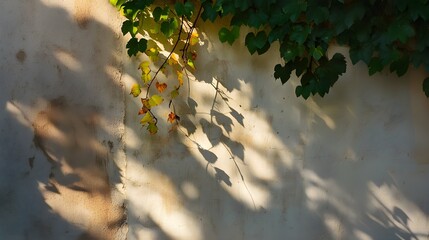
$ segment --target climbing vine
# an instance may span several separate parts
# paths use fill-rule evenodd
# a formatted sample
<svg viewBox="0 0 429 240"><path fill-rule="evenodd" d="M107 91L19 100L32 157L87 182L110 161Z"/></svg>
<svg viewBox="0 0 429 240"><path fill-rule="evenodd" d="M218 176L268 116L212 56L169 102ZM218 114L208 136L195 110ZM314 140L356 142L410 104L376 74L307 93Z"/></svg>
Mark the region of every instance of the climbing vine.
<svg viewBox="0 0 429 240"><path fill-rule="evenodd" d="M167 99L171 110L167 117L169 122L176 123L180 118L175 112L173 100L180 94L184 76L190 71L195 71L195 60L198 54L191 48L199 42L197 23L228 17L230 23L228 27L222 27L218 33L220 41L232 45L236 39L240 37L240 30L246 29L244 43L251 54L263 54L277 41L280 55L284 61L274 66L274 77L284 84L290 79L292 72L300 79L300 83L295 89L296 96L306 99L311 95L325 96L346 70L345 57L340 53L335 53L330 57L326 54L331 44L348 45L350 58L353 64L363 61L368 67L368 74L372 75L387 69L402 77L411 65L416 68L423 67L429 72L429 0L249 0L204 0L196 1L109 0L113 5L117 7L126 18L122 26L122 34L132 36L126 45L129 56L145 53L151 61L143 61L139 67L142 73L142 83L133 85L130 93L135 97L140 97L144 88L146 94L141 98L142 107L139 113L143 115L141 122L152 134L157 132L157 119L152 109ZM160 55L160 48L150 46L149 34L160 35L173 44L167 55ZM159 73L166 74L172 71L178 83L172 88L157 80ZM425 78L422 85L424 93L429 97L429 78ZM155 71L151 66L159 60L160 64ZM154 85L156 90L152 91Z"/></svg>

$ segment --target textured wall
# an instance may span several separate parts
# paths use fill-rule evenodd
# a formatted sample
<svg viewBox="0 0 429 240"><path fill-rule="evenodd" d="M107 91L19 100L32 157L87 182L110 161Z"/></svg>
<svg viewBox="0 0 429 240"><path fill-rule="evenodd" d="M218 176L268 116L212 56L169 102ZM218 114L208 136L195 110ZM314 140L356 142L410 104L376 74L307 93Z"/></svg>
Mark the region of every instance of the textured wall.
<svg viewBox="0 0 429 240"><path fill-rule="evenodd" d="M0 239L173 239L429 239L429 227L429 144L427 140L429 113L429 102L423 95L420 86L424 73L415 69L400 80L386 72L369 78L363 66L348 66L348 71L324 99L315 97L305 101L294 96L295 79L283 86L272 78L273 67L280 61L276 49L258 57L249 55L242 42L238 42L232 47L218 43L216 27L209 24L200 32L201 42L198 51L197 70L182 90L182 99L175 102L183 126L171 132L165 118L160 118L160 134L151 137L139 124L139 99L133 99L127 94L131 85L139 80L138 60L125 57L123 38L118 34L121 22L107 0L75 1L43 0L16 1L6 0L0 2L0 57L1 87L0 102L4 109L0 116ZM168 109L159 109L159 114L167 115Z"/></svg>
<svg viewBox="0 0 429 240"><path fill-rule="evenodd" d="M2 107L0 122L0 239L120 239L126 231L123 224L125 219L122 207L123 199L121 174L125 161L123 146L123 120L124 116L123 91L120 75L122 47L114 30L120 27L116 12L104 1L45 1L33 0L23 1L5 0L0 2L0 60L1 86L0 103Z"/></svg>
<svg viewBox="0 0 429 240"><path fill-rule="evenodd" d="M196 82L192 76L190 90L184 92L184 99L177 103L183 126L178 132L164 132L149 138L144 128L136 127L126 133L127 151L128 239L393 239L429 239L429 193L427 185L429 174L429 144L427 140L429 113L429 101L425 98L420 86L425 73L414 70L401 80L386 72L369 78L365 66L348 66L348 70L326 98L313 97L305 101L294 96L295 79L283 86L273 80L273 67L280 61L276 49L260 57L249 56L241 41L231 47L218 43L215 26L205 25L206 34L201 34L203 43L198 50ZM128 104L126 124L131 127L138 122L137 109L139 99ZM135 79L124 78L129 88ZM346 52L345 48L336 47L338 51ZM160 110L163 115L168 110Z"/></svg>

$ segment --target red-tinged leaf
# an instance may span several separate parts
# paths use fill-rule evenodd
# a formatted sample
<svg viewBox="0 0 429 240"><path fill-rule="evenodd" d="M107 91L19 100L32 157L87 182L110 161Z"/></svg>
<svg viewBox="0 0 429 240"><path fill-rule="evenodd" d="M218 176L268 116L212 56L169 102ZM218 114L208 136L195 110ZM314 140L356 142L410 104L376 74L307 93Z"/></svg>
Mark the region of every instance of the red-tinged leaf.
<svg viewBox="0 0 429 240"><path fill-rule="evenodd" d="M157 90L161 93L167 88L167 84L166 83L162 83L156 82L156 86Z"/></svg>
<svg viewBox="0 0 429 240"><path fill-rule="evenodd" d="M149 99L147 98L141 98L141 103L142 101L143 107L144 107L148 109L150 109Z"/></svg>
<svg viewBox="0 0 429 240"><path fill-rule="evenodd" d="M141 86L138 84L133 84L131 90L130 94L134 96L132 97L136 97L140 95L141 91Z"/></svg>
<svg viewBox="0 0 429 240"><path fill-rule="evenodd" d="M176 114L172 112L170 112L168 116L168 117L167 121L171 123L175 123L174 122L176 119Z"/></svg>
<svg viewBox="0 0 429 240"><path fill-rule="evenodd" d="M143 107L139 110L138 115L140 115L144 114L148 112L148 109L145 107Z"/></svg>

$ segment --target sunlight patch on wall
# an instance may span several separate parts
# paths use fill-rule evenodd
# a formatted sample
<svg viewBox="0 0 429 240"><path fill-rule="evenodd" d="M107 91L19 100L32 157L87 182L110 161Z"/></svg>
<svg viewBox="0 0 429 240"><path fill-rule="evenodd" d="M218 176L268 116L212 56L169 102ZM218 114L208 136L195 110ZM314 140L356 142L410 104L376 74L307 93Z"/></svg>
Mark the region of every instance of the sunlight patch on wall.
<svg viewBox="0 0 429 240"><path fill-rule="evenodd" d="M73 55L73 54L65 50L59 48L55 50L54 53L55 58L65 66L71 70L78 72L82 70L82 65Z"/></svg>
<svg viewBox="0 0 429 240"><path fill-rule="evenodd" d="M371 182L367 184L371 194L369 210L368 214L369 218L373 220L375 224L378 224L383 227L392 229L392 231L402 232L407 235L412 236L428 236L429 216L418 206L414 203L410 201L393 185L390 186L386 184L379 186Z"/></svg>

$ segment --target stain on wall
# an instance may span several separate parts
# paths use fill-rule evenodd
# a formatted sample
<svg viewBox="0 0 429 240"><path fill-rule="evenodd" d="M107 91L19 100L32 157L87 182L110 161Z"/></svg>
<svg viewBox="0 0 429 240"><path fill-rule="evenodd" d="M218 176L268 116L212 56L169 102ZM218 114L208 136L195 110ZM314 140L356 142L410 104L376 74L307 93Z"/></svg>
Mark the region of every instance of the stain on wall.
<svg viewBox="0 0 429 240"><path fill-rule="evenodd" d="M91 15L92 1L84 0L76 0L74 3L74 18L80 29L86 29L91 19Z"/></svg>

